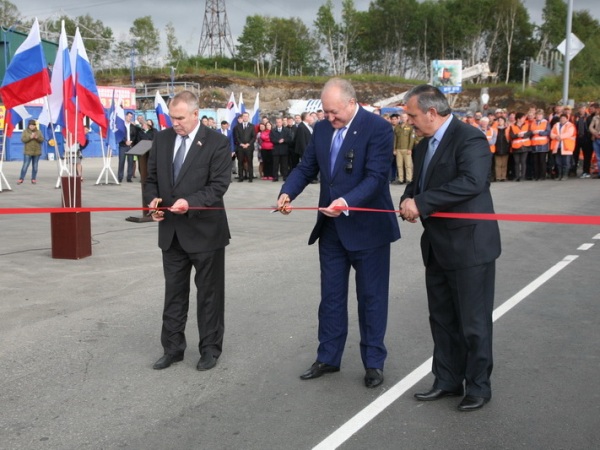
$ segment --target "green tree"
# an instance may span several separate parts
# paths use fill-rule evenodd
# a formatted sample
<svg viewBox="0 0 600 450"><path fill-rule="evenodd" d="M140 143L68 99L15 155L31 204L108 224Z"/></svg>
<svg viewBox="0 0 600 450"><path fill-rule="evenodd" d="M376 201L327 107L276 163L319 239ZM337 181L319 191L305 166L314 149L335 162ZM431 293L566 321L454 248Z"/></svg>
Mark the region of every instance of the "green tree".
<svg viewBox="0 0 600 450"><path fill-rule="evenodd" d="M175 30L174 26L172 22L168 22L165 28L166 37L167 53L167 60L172 64L177 65L180 61L186 57L183 47L179 45L175 34Z"/></svg>
<svg viewBox="0 0 600 450"><path fill-rule="evenodd" d="M158 53L160 48L160 37L159 30L155 27L151 16L144 16L134 20L133 25L130 29L130 33L133 37L135 42L135 47L141 59L142 66L150 66Z"/></svg>
<svg viewBox="0 0 600 450"><path fill-rule="evenodd" d="M592 17L588 11L574 12L572 32L586 45L582 51L571 61L572 65L571 77L572 83L580 86L591 85L600 86L600 22Z"/></svg>
<svg viewBox="0 0 600 450"><path fill-rule="evenodd" d="M600 85L600 23L591 17L588 11L575 11L572 20L572 32L584 43L585 47L571 62L571 83L579 85ZM561 0L546 0L545 6L543 10L543 23L539 31L538 43L539 47L538 57L543 54L550 55L555 54L555 48L566 38L566 31L567 5Z"/></svg>
<svg viewBox="0 0 600 450"><path fill-rule="evenodd" d="M270 62L267 73L271 72L271 65L273 65L276 71L280 76L287 75L301 74L306 71L314 70L314 63L318 58L318 48L315 41L310 36L310 32L306 25L298 18L273 18L269 20L268 33L266 37L269 51L268 57Z"/></svg>
<svg viewBox="0 0 600 450"><path fill-rule="evenodd" d="M238 39L237 56L243 60L255 60L256 73L259 77L265 75L265 59L268 52L268 43L266 37L269 33L270 19L259 15L247 16L242 33Z"/></svg>
<svg viewBox="0 0 600 450"><path fill-rule="evenodd" d="M7 0L0 0L0 23L5 29L13 26L23 21L23 17L19 10L17 6L11 2Z"/></svg>
<svg viewBox="0 0 600 450"><path fill-rule="evenodd" d="M338 49L340 32L339 25L337 24L333 15L333 4L331 0L327 0L325 4L319 7L314 24L317 34L318 41L324 43L323 46L325 47L328 58L330 69L334 75L339 75L343 73L340 69L338 54Z"/></svg>

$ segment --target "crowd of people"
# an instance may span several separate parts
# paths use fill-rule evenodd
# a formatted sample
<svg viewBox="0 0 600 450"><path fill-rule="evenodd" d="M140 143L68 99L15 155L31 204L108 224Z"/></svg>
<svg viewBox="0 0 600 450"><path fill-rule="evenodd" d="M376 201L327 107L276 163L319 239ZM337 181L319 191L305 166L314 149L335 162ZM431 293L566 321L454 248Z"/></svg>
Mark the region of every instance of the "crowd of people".
<svg viewBox="0 0 600 450"><path fill-rule="evenodd" d="M497 182L553 179L559 181L569 178L598 178L597 162L600 157L600 108L597 103L582 104L574 114L571 107L557 105L548 113L533 106L526 112L508 110L499 108L484 114L480 111L467 113L461 120L481 130L487 139L493 156L489 180ZM238 182L253 182L255 156L258 163L258 179L270 181L286 180L289 173L299 163L308 144L315 124L326 119L323 110L290 116L279 116L273 119L263 115L259 124L251 124L247 113L241 114L232 129L227 121L222 121L220 131L230 139L232 159L238 161L234 165L233 172ZM374 113L379 114L392 125L394 132L393 156L390 171L390 184L401 185L411 183L413 176L413 159L412 152L421 139L410 124L406 113L382 114L376 109ZM205 116L201 121L208 126L215 129L214 120Z"/></svg>
<svg viewBox="0 0 600 450"><path fill-rule="evenodd" d="M556 105L548 115L543 109L532 107L526 112L497 109L485 115L480 112L466 114L463 121L481 130L487 138L493 157L489 180L503 182L509 180L517 182L528 180L540 181L550 179L561 181L570 177L589 178L598 173L598 161L600 157L600 110L599 103L581 104L574 114L571 107ZM407 119L407 114L383 115L393 125L395 138L393 153L395 157L391 173L392 184L402 184L411 182L413 173L411 153L419 141Z"/></svg>

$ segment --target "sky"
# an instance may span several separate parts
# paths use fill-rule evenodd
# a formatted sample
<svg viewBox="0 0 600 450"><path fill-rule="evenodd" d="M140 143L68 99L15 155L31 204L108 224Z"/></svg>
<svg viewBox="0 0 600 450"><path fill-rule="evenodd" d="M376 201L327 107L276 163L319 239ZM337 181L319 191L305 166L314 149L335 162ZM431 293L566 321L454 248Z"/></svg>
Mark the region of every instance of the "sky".
<svg viewBox="0 0 600 450"><path fill-rule="evenodd" d="M145 0L141 2L130 1L123 5L123 0L80 0L76 2L65 0L29 0L25 3L13 1L27 18L37 17L40 21L50 18L56 18L64 14L73 17L89 14L112 29L114 37L118 40L125 40L134 19L150 15L161 34L161 41L165 40L164 28L167 23L172 22L175 27L178 42L189 54L197 54L204 16L205 0ZM299 17L309 28L313 28L313 21L319 8L326 0L257 0L253 1L243 0L225 0L227 16L234 41L241 34L247 16L258 14L284 18ZM600 20L600 8L597 0L574 0L574 10L588 10L596 19ZM536 23L540 23L545 0L525 0L524 4L529 9L530 19ZM354 0L355 8L360 11L367 11L371 0ZM335 12L338 19L341 11L341 0L333 0Z"/></svg>

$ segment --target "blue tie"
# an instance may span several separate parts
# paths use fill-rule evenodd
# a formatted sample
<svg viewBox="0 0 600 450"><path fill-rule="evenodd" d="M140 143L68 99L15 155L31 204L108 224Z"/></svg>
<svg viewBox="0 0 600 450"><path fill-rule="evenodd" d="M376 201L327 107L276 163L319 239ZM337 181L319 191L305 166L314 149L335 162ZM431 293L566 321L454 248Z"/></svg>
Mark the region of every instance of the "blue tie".
<svg viewBox="0 0 600 450"><path fill-rule="evenodd" d="M335 163L344 139L344 132L346 129L346 127L342 127L337 133L332 143L330 153L330 173L333 174Z"/></svg>
<svg viewBox="0 0 600 450"><path fill-rule="evenodd" d="M181 143L178 149L173 162L173 182L176 181L184 161L186 149L186 143L188 136L182 136Z"/></svg>
<svg viewBox="0 0 600 450"><path fill-rule="evenodd" d="M433 136L429 141L427 151L425 156L420 178L419 183L419 190L422 192L425 186L425 179L428 167L437 147L437 141Z"/></svg>

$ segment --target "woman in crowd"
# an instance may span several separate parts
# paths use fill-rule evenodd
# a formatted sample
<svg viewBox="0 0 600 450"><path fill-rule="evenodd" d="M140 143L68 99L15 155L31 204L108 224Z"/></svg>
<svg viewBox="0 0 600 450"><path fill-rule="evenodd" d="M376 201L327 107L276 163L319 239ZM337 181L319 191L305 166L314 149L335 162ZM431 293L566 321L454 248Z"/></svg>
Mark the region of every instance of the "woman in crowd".
<svg viewBox="0 0 600 450"><path fill-rule="evenodd" d="M537 181L546 179L547 166L546 162L549 149L549 141L550 127L548 122L544 117L544 110L538 109L535 113L535 117L529 124L531 135L530 141L531 143L531 150L533 161L533 179Z"/></svg>
<svg viewBox="0 0 600 450"><path fill-rule="evenodd" d="M564 177L568 177L568 171L572 164L572 156L575 146L577 131L573 123L568 120L568 115L564 113L560 115L559 122L554 125L549 136L552 140L551 148L555 158L555 162L557 173L557 180L562 181Z"/></svg>
<svg viewBox="0 0 600 450"><path fill-rule="evenodd" d="M511 151L514 161L514 169L515 181L518 182L525 179L526 173L526 168L527 155L530 150L530 131L526 119L526 115L519 111L515 116L515 123L510 126Z"/></svg>
<svg viewBox="0 0 600 450"><path fill-rule="evenodd" d="M139 140L148 140L152 141L153 140L156 133L156 129L154 128L154 124L152 120L150 119L146 119L142 126L142 131L139 135Z"/></svg>
<svg viewBox="0 0 600 450"><path fill-rule="evenodd" d="M258 138L260 141L260 155L262 159L263 165L263 173L260 179L267 180L272 180L273 176L272 151L274 146L271 140L270 133L272 128L272 124L270 122L266 122L266 124L261 123L259 129Z"/></svg>
<svg viewBox="0 0 600 450"><path fill-rule="evenodd" d="M496 150L494 154L495 170L495 180L503 182L507 180L507 167L510 150L510 146L509 129L507 125L505 117L501 116L497 120L497 127Z"/></svg>
<svg viewBox="0 0 600 450"><path fill-rule="evenodd" d="M37 178L38 164L41 154L41 144L45 141L41 131L37 129L36 120L29 120L27 129L24 129L22 133L21 140L24 144L24 158L20 176L16 184L22 184L29 168L30 163L32 166L32 175L31 180L32 184L37 184Z"/></svg>

